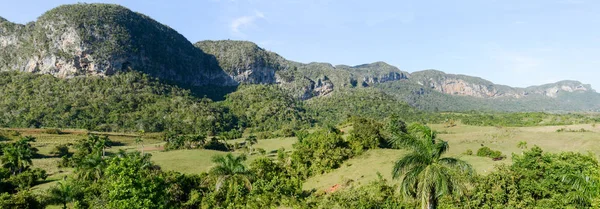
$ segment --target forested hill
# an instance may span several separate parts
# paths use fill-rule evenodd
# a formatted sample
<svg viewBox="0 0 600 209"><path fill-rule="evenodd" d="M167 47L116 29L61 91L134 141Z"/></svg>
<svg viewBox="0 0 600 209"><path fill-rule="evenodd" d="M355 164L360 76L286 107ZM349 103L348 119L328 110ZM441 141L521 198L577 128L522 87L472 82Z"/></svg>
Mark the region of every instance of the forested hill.
<svg viewBox="0 0 600 209"><path fill-rule="evenodd" d="M106 4L75 4L60 6L43 14L34 22L22 26L0 17L0 71L18 71L52 75L59 78L89 77L94 76L103 77L116 75L121 72L138 71L167 83L191 89L193 95L200 96L210 93L209 97L221 99L239 84L273 84L286 91L295 98L305 100L326 96L341 92L345 94L356 88L377 88L388 97L402 101L423 110L456 111L481 110L492 111L600 111L600 95L589 86L576 81L566 81L525 88L516 88L496 84L480 78L463 75L447 74L441 71L431 70L409 73L383 62L353 66L324 63L300 63L288 60L274 52L268 51L251 42L243 41L201 41L193 44L175 30L154 20L147 16L118 5Z"/></svg>

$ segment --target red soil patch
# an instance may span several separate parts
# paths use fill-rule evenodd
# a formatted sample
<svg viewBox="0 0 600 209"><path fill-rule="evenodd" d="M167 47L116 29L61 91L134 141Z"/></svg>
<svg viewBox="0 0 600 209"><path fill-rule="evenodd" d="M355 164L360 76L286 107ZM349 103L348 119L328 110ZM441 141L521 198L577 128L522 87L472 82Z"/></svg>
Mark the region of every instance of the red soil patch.
<svg viewBox="0 0 600 209"><path fill-rule="evenodd" d="M335 186L330 187L327 191L327 193L331 193L337 191L340 187L340 185L338 184L333 185Z"/></svg>

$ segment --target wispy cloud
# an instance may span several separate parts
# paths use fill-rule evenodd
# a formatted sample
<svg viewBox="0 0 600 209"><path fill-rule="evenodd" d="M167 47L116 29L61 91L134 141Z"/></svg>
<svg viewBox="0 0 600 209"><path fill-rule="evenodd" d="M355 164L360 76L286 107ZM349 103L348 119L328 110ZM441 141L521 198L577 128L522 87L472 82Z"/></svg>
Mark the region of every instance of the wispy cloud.
<svg viewBox="0 0 600 209"><path fill-rule="evenodd" d="M243 16L236 18L231 22L230 27L231 32L235 35L243 35L242 31L241 30L248 27L252 26L256 20L262 19L266 19L264 14L263 13L259 11L254 11L256 12L252 15L248 16Z"/></svg>

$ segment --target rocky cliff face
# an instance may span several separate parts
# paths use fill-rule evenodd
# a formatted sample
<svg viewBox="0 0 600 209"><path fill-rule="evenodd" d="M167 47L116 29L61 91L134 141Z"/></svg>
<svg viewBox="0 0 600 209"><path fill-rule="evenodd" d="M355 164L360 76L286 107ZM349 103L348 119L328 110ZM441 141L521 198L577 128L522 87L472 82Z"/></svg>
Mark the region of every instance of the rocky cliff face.
<svg viewBox="0 0 600 209"><path fill-rule="evenodd" d="M161 79L195 86L211 84L228 85L236 85L235 81L217 67L216 60L195 47L181 35L167 26L161 24L144 15L133 12L121 6L102 4L77 4L58 7L43 14L36 22L26 25L19 25L5 21L0 24L0 43L2 43L0 69L4 71L11 70L48 74L63 78L69 78L77 76L107 76L120 72L130 70L139 70Z"/></svg>
<svg viewBox="0 0 600 209"><path fill-rule="evenodd" d="M204 41L198 42L194 45L206 53L215 57L219 66L223 70L236 81L240 83L255 84L271 84L276 83L283 87L292 91L298 98L305 99L315 97L328 95L337 88L344 88L355 87L358 85L368 86L372 84L394 81L408 78L408 73L401 71L395 67L382 62L355 66L346 66L344 65L334 66L328 63L310 63L306 64L289 61L275 53L264 50L252 42L223 40L224 41Z"/></svg>
<svg viewBox="0 0 600 209"><path fill-rule="evenodd" d="M461 79L450 78L438 81L430 80L429 83L429 87L443 93L454 95L462 95L478 97L495 97L499 95L498 90L493 88L493 87L469 83Z"/></svg>
<svg viewBox="0 0 600 209"><path fill-rule="evenodd" d="M551 84L547 84L539 86L533 86L525 88L526 94L536 94L543 95L549 97L556 98L562 92L567 92L571 93L576 92L595 92L595 90L591 88L590 84L583 84L578 81L574 81L564 80L566 81L561 81Z"/></svg>
<svg viewBox="0 0 600 209"><path fill-rule="evenodd" d="M204 41L198 42L194 45L206 53L215 57L220 68L224 71L238 83L253 84L271 84L276 82L276 71L285 70L290 67L287 61L282 57L275 53L264 50L252 42L244 41L224 41Z"/></svg>
<svg viewBox="0 0 600 209"><path fill-rule="evenodd" d="M299 63L287 60L275 53L263 49L253 43L245 41L201 41L193 45L178 32L146 16L117 5L101 4L76 4L57 7L40 16L37 21L26 25L14 24L0 17L0 71L16 70L20 71L47 74L62 78L70 78L78 76L109 76L123 71L137 70L162 80L192 86L214 85L219 86L236 86L240 84L277 84L289 90L297 97L303 99L328 95L337 89L370 87L385 83L400 81L416 84L429 89L451 95L468 96L479 98L521 98L536 95L555 98L563 92L571 93L593 91L590 86L574 81L565 81L547 85L524 88L514 88L496 84L480 78L470 76L447 74L440 71L428 70L410 74L384 62L379 62L354 66L340 65L334 66L328 63Z"/></svg>
<svg viewBox="0 0 600 209"><path fill-rule="evenodd" d="M552 84L522 88L515 88L502 85L493 84L492 82L476 77L461 75L447 74L440 71L430 70L411 73L411 80L421 85L443 93L452 95L469 96L480 98L521 98L529 96L538 95L555 98L561 92L580 92L593 91L589 85L585 85L576 81L563 81Z"/></svg>

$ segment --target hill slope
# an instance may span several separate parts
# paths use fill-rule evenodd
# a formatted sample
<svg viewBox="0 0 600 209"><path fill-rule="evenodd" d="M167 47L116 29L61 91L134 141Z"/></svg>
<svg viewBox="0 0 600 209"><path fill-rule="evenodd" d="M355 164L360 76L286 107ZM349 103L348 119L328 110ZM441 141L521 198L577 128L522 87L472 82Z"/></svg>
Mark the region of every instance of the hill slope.
<svg viewBox="0 0 600 209"><path fill-rule="evenodd" d="M192 85L218 84L225 85L236 85L237 83L219 69L215 59L195 47L184 37L176 31L142 14L137 13L118 5L102 4L76 4L60 6L45 13L36 21L27 25L19 25L5 21L0 23L0 42L2 47L0 67L1 71L14 70L47 74L51 74L57 77L66 78L81 76L108 76L116 73L133 69L140 70L152 76L166 80L180 82Z"/></svg>
<svg viewBox="0 0 600 209"><path fill-rule="evenodd" d="M424 110L459 111L478 110L499 111L600 111L600 95L589 86L576 81L566 81L525 88L515 88L503 85L498 85L484 79L470 76L449 74L440 71L430 70L409 73L383 62L352 66L323 63L300 63L288 60L278 54L263 49L249 41L203 41L192 44L176 31L146 16L118 5L102 4L75 4L57 7L45 13L36 21L26 25L14 24L0 17L0 71L18 71L48 74L61 78L96 76L104 77L133 70L142 72L165 82L192 89L193 93L201 96L207 92L222 92L214 98L223 98L230 88L243 84L277 84L295 97L304 100L331 95L337 91L353 94L360 91L348 91L355 88L375 88L394 100L403 101Z"/></svg>

